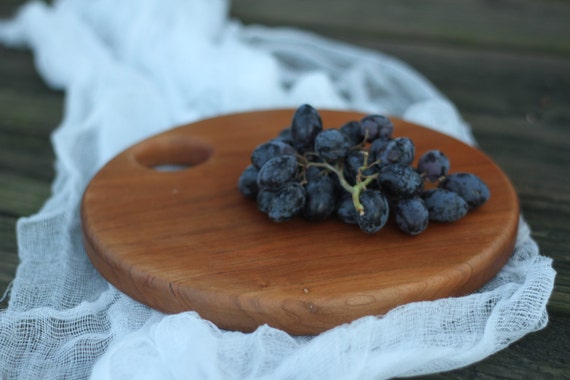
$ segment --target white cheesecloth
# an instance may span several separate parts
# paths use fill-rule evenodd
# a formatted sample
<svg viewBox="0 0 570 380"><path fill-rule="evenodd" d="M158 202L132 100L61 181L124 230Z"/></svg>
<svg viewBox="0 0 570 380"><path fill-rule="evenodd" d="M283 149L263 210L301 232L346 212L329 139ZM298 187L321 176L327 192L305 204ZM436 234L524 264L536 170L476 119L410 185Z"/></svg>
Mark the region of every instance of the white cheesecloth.
<svg viewBox="0 0 570 380"><path fill-rule="evenodd" d="M0 377L4 379L82 379L376 379L424 374L457 368L479 361L547 323L546 304L552 290L555 276L551 259L541 256L522 217L513 255L498 275L474 295L403 305L382 317L369 316L312 337L295 337L265 325L250 334L220 330L193 312L167 316L134 301L107 283L92 266L82 245L79 210L82 193L92 176L113 156L134 143L165 129L219 114L265 108L295 107L306 102L318 108L348 109L391 114L432 127L474 145L473 137L453 105L430 83L404 63L389 56L323 38L298 30L242 25L228 16L229 2L222 0L59 0L50 6L37 2L25 5L14 19L0 23L0 41L8 46L32 49L40 75L53 88L65 90L64 118L52 136L57 166L52 195L38 213L18 220L17 231L20 263L11 289L9 307L0 313Z"/></svg>

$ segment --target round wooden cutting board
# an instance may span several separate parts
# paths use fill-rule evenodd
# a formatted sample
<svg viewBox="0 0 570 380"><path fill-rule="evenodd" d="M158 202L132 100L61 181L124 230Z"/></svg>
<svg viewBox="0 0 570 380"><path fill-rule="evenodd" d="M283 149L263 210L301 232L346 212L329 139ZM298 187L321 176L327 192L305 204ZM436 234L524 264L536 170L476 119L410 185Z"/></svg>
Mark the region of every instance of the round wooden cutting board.
<svg viewBox="0 0 570 380"><path fill-rule="evenodd" d="M293 334L315 334L366 315L381 315L393 308L410 302L464 295L476 290L496 274L512 253L518 225L519 208L515 190L504 173L482 152L440 133L396 119L394 135L413 138L418 157L429 149L441 149L451 160L451 172L466 171L480 176L492 191L490 200L458 222L450 224L431 223L424 233L413 237L400 232L391 221L377 234L366 234L333 218L325 222L311 223L300 218L281 224L273 223L257 209L255 202L244 198L237 190L237 178L250 162L250 154L256 146L276 136L282 128L289 126L294 110L275 110L227 115L173 129L144 141L122 152L98 172L85 191L81 209L85 247L93 264L109 282L136 300L167 313L193 310L223 329L250 331L265 323ZM359 120L363 115L357 112L320 111L325 128L338 127L350 120ZM166 164L177 165L176 170L159 170Z"/></svg>

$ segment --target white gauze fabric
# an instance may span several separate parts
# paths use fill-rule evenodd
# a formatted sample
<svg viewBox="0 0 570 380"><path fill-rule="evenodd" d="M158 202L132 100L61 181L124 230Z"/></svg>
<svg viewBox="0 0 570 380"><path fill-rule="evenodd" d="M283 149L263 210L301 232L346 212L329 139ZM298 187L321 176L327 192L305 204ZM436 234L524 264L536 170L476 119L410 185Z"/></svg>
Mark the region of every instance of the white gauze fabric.
<svg viewBox="0 0 570 380"><path fill-rule="evenodd" d="M221 330L192 312L167 316L136 302L107 283L91 265L82 246L79 211L80 198L90 178L114 155L141 139L174 126L207 117L237 111L277 107L296 107L305 101L318 108L352 109L398 116L429 126L474 145L469 129L451 103L425 79L401 61L379 53L333 41L297 30L242 25L228 17L229 2L222 0L96 0L60 0L50 6L31 2L12 20L0 23L0 41L10 46L31 48L40 74L50 86L66 91L64 119L51 138L57 158L53 194L38 213L19 220L17 228L20 263L11 291L9 307L0 314L0 377L8 379L72 378L119 379L376 379L423 374L453 369L479 361L547 323L546 305L555 277L550 258L542 257L522 218L513 255L499 274L476 293L468 296L404 305L383 316L369 316L312 337L292 336L266 325L249 334Z"/></svg>

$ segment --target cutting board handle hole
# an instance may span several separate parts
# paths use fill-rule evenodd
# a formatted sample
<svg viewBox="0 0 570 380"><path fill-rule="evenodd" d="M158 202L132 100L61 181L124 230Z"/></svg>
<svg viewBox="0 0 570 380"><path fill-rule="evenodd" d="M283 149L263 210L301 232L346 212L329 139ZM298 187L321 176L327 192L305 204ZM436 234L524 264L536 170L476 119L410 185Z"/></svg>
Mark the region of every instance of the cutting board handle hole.
<svg viewBox="0 0 570 380"><path fill-rule="evenodd" d="M192 167L199 165L207 161L211 157L213 150L212 144L202 139L188 136L170 136L164 135L142 142L133 149L133 155L135 160L141 165L158 172L169 172L185 170Z"/></svg>
<svg viewBox="0 0 570 380"><path fill-rule="evenodd" d="M191 167L191 165L175 164L161 164L151 167L151 168L156 171L163 172L172 172L179 171L187 169Z"/></svg>

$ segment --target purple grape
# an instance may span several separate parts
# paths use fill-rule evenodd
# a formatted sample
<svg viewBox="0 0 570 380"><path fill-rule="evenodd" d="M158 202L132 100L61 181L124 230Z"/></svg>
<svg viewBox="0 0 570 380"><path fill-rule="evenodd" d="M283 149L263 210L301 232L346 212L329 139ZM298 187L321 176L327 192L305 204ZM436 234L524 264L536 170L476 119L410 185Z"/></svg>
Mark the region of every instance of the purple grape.
<svg viewBox="0 0 570 380"><path fill-rule="evenodd" d="M352 198L351 194L345 192L340 199L337 204L336 214L339 219L343 222L347 224L357 224L357 220L358 214L355 208Z"/></svg>
<svg viewBox="0 0 570 380"><path fill-rule="evenodd" d="M364 165L365 154L359 150L354 150L349 153L344 161L343 172L345 178L350 185L354 185L356 182L356 178L358 174L358 170Z"/></svg>
<svg viewBox="0 0 570 380"><path fill-rule="evenodd" d="M431 189L421 194L429 213L429 219L438 222L454 222L465 216L468 210L468 206L464 199L454 192L444 189L436 188L438 189Z"/></svg>
<svg viewBox="0 0 570 380"><path fill-rule="evenodd" d="M403 198L396 201L394 205L395 222L401 231L411 235L416 235L422 232L427 228L429 219L429 212L423 200L417 196L412 198Z"/></svg>
<svg viewBox="0 0 570 380"><path fill-rule="evenodd" d="M368 152L369 152L369 161L372 162L377 161L380 153L384 148L386 145L390 140L379 138L378 138L371 142Z"/></svg>
<svg viewBox="0 0 570 380"><path fill-rule="evenodd" d="M363 142L364 137L361 133L361 124L357 121L351 121L346 123L338 129L340 132L347 136L350 142L351 146L355 146Z"/></svg>
<svg viewBox="0 0 570 380"><path fill-rule="evenodd" d="M278 139L275 139L261 144L255 148L251 155L251 161L254 166L259 169L269 160L276 157L284 155L296 156L296 152L294 148L290 145L285 142Z"/></svg>
<svg viewBox="0 0 570 380"><path fill-rule="evenodd" d="M276 193L272 191L262 189L258 193L256 198L256 202L258 207L258 210L264 213L268 213L272 202L274 197L275 197Z"/></svg>
<svg viewBox="0 0 570 380"><path fill-rule="evenodd" d="M355 185L357 176L360 168L364 166L365 160L365 152L358 150L351 150L344 160L343 174L347 182L351 185ZM378 166L374 165L365 168L361 173L364 177L374 175L378 170ZM371 160L368 160L367 165L371 164ZM374 182L373 183L369 186L373 186Z"/></svg>
<svg viewBox="0 0 570 380"><path fill-rule="evenodd" d="M276 140L282 141L292 146L293 143L292 132L290 127L289 127L281 130L279 134L276 138Z"/></svg>
<svg viewBox="0 0 570 380"><path fill-rule="evenodd" d="M373 233L379 231L387 222L389 214L389 207L387 199L380 191L367 189L359 197L361 203L364 209L364 214L357 214L357 222L361 230L367 233Z"/></svg>
<svg viewBox="0 0 570 380"><path fill-rule="evenodd" d="M418 194L423 188L423 181L421 177L415 169L409 166L400 164L389 164L391 165L382 166L378 173L378 183L381 189L386 191L390 195L408 197Z"/></svg>
<svg viewBox="0 0 570 380"><path fill-rule="evenodd" d="M324 160L330 162L335 162L345 157L349 152L351 145L349 139L339 131L335 129L328 129L320 132L315 138L314 149L317 154Z"/></svg>
<svg viewBox="0 0 570 380"><path fill-rule="evenodd" d="M312 221L321 221L326 219L335 212L337 193L337 186L333 177L326 175L322 175L311 178L305 186L306 196L306 200L303 212L305 219Z"/></svg>
<svg viewBox="0 0 570 380"><path fill-rule="evenodd" d="M438 185L443 189L449 190L454 192L461 196L467 203L470 210L478 207L485 203L489 199L490 195L489 189L481 179L472 173L459 172L449 175Z"/></svg>
<svg viewBox="0 0 570 380"><path fill-rule="evenodd" d="M304 177L306 181L310 181L324 175L328 175L327 170L323 168L315 166L310 166L307 168L305 168L305 175Z"/></svg>
<svg viewBox="0 0 570 380"><path fill-rule="evenodd" d="M391 138L394 127L391 121L386 117L382 115L368 115L361 119L360 123L361 127L361 134L364 138L365 135L367 141L372 141L378 138L386 140Z"/></svg>
<svg viewBox="0 0 570 380"><path fill-rule="evenodd" d="M305 189L298 183L288 183L276 193L271 202L267 213L270 219L275 222L284 222L289 220L303 210L306 199Z"/></svg>
<svg viewBox="0 0 570 380"><path fill-rule="evenodd" d="M298 172L298 166L296 157L286 155L273 158L266 162L259 171L257 179L257 183L260 189L276 191L285 184L294 180Z"/></svg>
<svg viewBox="0 0 570 380"><path fill-rule="evenodd" d="M419 159L417 168L419 173L430 181L436 181L447 175L448 171L449 173L450 164L449 160L445 154L438 150L430 150L422 155Z"/></svg>
<svg viewBox="0 0 570 380"><path fill-rule="evenodd" d="M257 182L258 173L258 169L253 165L249 165L242 173L239 178L238 183L238 189L241 193L243 195L248 198L255 199L257 196L259 189Z"/></svg>
<svg viewBox="0 0 570 380"><path fill-rule="evenodd" d="M394 164L410 165L414 158L415 152L415 148L412 140L406 137L399 137L388 141L376 155L375 158L379 161L381 165Z"/></svg>
<svg viewBox="0 0 570 380"><path fill-rule="evenodd" d="M293 141L301 146L312 146L315 138L319 132L323 130L321 117L318 112L311 106L307 104L303 104L297 109L293 117L291 127L291 134Z"/></svg>

